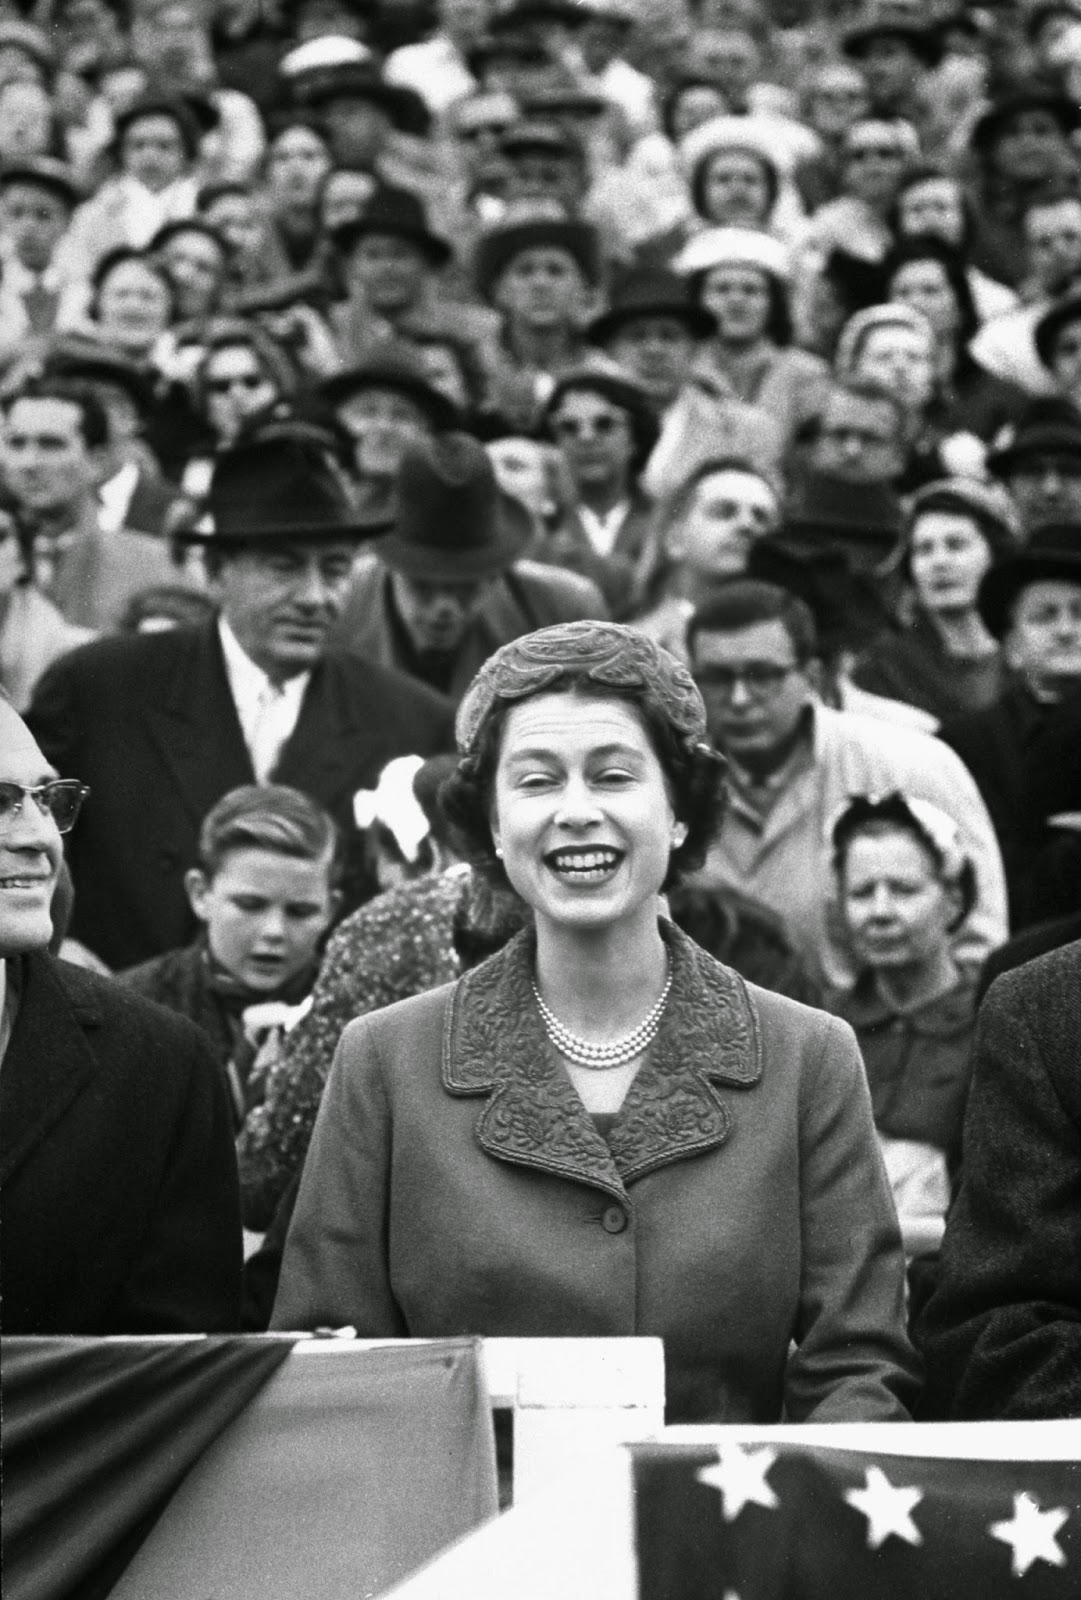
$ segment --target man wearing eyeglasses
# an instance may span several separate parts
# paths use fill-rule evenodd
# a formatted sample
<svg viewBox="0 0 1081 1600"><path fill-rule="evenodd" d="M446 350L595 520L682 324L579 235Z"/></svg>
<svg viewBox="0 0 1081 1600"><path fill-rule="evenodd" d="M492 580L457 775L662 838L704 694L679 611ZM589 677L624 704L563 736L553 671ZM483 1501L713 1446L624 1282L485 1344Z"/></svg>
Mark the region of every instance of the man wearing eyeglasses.
<svg viewBox="0 0 1081 1600"><path fill-rule="evenodd" d="M225 1331L238 1325L241 1257L238 1186L226 1083L198 1030L92 974L51 957L52 905L62 859L61 835L69 831L88 792L79 781L59 779L11 704L0 697L0 1226L0 1302L4 1334L108 1334Z"/></svg>
<svg viewBox="0 0 1081 1600"><path fill-rule="evenodd" d="M821 669L814 619L806 603L773 584L736 579L696 612L688 626L691 667L706 704L711 738L729 759L730 797L722 827L698 882L707 887L734 889L772 908L782 919L793 946L819 979L842 985L853 976L830 909L831 865L827 838L832 819L851 797L898 791L934 803L954 819L977 876L977 902L955 937L960 960L978 961L1006 938L1006 903L1002 864L991 823L972 776L955 754L927 733L823 705L819 696Z"/></svg>

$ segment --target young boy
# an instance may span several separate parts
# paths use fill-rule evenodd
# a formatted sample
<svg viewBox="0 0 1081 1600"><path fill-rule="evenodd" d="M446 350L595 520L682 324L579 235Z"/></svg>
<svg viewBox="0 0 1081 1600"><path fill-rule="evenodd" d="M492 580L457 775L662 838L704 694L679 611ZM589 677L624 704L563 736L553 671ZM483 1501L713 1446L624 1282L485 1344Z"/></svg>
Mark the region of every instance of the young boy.
<svg viewBox="0 0 1081 1600"><path fill-rule="evenodd" d="M287 786L251 786L237 788L223 797L205 817L199 838L199 863L186 874L186 893L203 930L192 944L157 957L120 975L119 981L144 996L192 1019L206 1032L228 1074L238 1126L261 1096L261 1085L284 1036L308 1011L324 939L339 910L340 843L334 821L305 795Z"/></svg>

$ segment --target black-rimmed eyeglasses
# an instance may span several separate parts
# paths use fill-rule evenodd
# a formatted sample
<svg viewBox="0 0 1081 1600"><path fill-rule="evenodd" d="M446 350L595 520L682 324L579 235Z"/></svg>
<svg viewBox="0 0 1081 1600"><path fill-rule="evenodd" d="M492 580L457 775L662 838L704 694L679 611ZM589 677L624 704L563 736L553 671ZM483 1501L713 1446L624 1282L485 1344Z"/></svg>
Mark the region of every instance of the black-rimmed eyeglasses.
<svg viewBox="0 0 1081 1600"><path fill-rule="evenodd" d="M7 833L14 824L27 800L33 798L42 815L51 816L60 834L68 833L76 822L82 805L90 792L88 787L76 780L56 780L32 787L0 781L0 835Z"/></svg>

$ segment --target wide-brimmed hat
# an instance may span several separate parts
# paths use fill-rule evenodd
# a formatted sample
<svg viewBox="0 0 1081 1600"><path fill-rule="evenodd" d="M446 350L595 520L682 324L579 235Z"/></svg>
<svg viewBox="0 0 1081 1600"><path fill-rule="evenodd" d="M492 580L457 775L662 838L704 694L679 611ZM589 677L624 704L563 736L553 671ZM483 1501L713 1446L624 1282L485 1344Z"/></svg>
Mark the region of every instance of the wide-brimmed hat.
<svg viewBox="0 0 1081 1600"><path fill-rule="evenodd" d="M455 428L461 423L458 409L448 395L432 384L419 358L410 346L402 342L388 340L365 355L357 364L324 380L318 387L317 395L332 408L364 390L382 389L401 394L420 407L438 432Z"/></svg>
<svg viewBox="0 0 1081 1600"><path fill-rule="evenodd" d="M1038 354L1045 367L1051 370L1055 342L1062 329L1072 323L1081 321L1081 287L1058 300L1043 314L1035 325L1034 340Z"/></svg>
<svg viewBox="0 0 1081 1600"><path fill-rule="evenodd" d="M1081 463L1081 411L1063 397L1042 397L1032 401L1015 423L1008 424L995 435L986 459L987 469L997 477L1006 476L1025 460L1040 456L1075 456Z"/></svg>
<svg viewBox="0 0 1081 1600"><path fill-rule="evenodd" d="M307 107L318 107L336 99L356 99L370 102L384 110L395 128L401 132L423 137L431 130L431 114L422 97L414 90L387 82L371 62L347 61L301 72L292 78L292 93L296 104Z"/></svg>
<svg viewBox="0 0 1081 1600"><path fill-rule="evenodd" d="M790 252L779 239L760 230L740 227L721 226L706 229L688 242L673 261L673 270L685 276L709 271L721 265L738 265L756 267L779 282L787 283L791 277L792 265Z"/></svg>
<svg viewBox="0 0 1081 1600"><path fill-rule="evenodd" d="M537 217L507 224L490 230L480 237L475 250L473 268L474 280L481 295L489 299L502 274L518 255L529 249L552 248L564 250L577 264L588 284L597 285L601 274L601 251L599 234L592 225L574 219Z"/></svg>
<svg viewBox="0 0 1081 1600"><path fill-rule="evenodd" d="M1009 628L1011 608L1018 594L1030 583L1045 579L1063 579L1081 585L1081 523L1056 523L1037 528L1026 547L995 562L983 577L977 595L977 608L989 632L1000 639Z"/></svg>
<svg viewBox="0 0 1081 1600"><path fill-rule="evenodd" d="M526 551L535 534L533 520L524 506L499 490L489 454L475 438L463 433L448 433L434 440L419 441L405 450L397 478L393 529L380 544L379 555L391 569L421 579L453 581L484 578L505 570Z"/></svg>
<svg viewBox="0 0 1081 1600"><path fill-rule="evenodd" d="M826 472L812 471L803 476L784 510L779 536L787 544L806 554L832 545L846 551L854 571L882 573L902 555L905 524L902 499L885 483L855 483Z"/></svg>
<svg viewBox="0 0 1081 1600"><path fill-rule="evenodd" d="M434 267L445 265L452 257L453 251L448 241L432 231L423 202L410 190L386 184L375 191L359 217L343 224L333 231L333 243L347 254L360 239L374 234L391 236L407 240L416 245Z"/></svg>
<svg viewBox="0 0 1081 1600"><path fill-rule="evenodd" d="M1017 115L1033 110L1047 111L1056 119L1064 135L1068 136L1081 127L1081 106L1056 86L1035 81L1017 85L1000 95L974 124L970 140L973 149L984 152L999 139L1006 124Z"/></svg>
<svg viewBox="0 0 1081 1600"><path fill-rule="evenodd" d="M543 427L550 429L553 416L563 398L569 393L585 391L597 393L628 414L634 447L633 470L640 471L649 457L659 438L660 424L646 390L624 371L602 363L603 357L594 362L586 363L566 373L558 379L546 404L541 418Z"/></svg>
<svg viewBox="0 0 1081 1600"><path fill-rule="evenodd" d="M893 37L903 39L923 63L930 68L937 65L943 56L943 44L939 29L928 21L928 0L867 0L844 31L842 38L842 49L852 60L862 58L871 42L879 37Z"/></svg>
<svg viewBox="0 0 1081 1600"><path fill-rule="evenodd" d="M67 163L50 156L36 156L3 164L0 168L0 191L15 183L36 185L60 196L73 208L84 198L84 192Z"/></svg>
<svg viewBox="0 0 1081 1600"><path fill-rule="evenodd" d="M178 128L189 159L198 153L205 129L188 99L180 94L174 95L149 92L138 97L131 105L114 115L114 145L118 148L128 128L138 121L150 117L166 117L172 120Z"/></svg>
<svg viewBox="0 0 1081 1600"><path fill-rule="evenodd" d="M386 531L387 519L369 520L356 511L344 479L331 454L312 438L277 427L264 437L257 433L217 458L206 500L209 526L200 525L176 535L181 542L222 549L288 543L319 543L364 539Z"/></svg>
<svg viewBox="0 0 1081 1600"><path fill-rule="evenodd" d="M716 332L716 320L710 312L696 303L691 286L676 274L663 269L641 267L628 270L613 286L609 308L588 326L587 335L592 343L604 345L629 321L639 318L663 316L680 319L694 338L704 339Z"/></svg>

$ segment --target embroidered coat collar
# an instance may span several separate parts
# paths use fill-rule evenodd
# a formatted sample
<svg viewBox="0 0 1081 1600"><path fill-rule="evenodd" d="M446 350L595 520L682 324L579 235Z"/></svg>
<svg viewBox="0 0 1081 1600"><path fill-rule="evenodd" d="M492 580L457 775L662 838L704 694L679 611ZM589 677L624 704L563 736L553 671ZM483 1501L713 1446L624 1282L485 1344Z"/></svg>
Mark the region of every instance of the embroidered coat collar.
<svg viewBox="0 0 1081 1600"><path fill-rule="evenodd" d="M476 1124L480 1146L491 1156L592 1185L626 1200L626 1185L661 1166L722 1145L729 1136L733 1120L732 1097L722 1090L751 1090L762 1076L761 1041L756 1012L742 978L710 956L672 924L660 923L672 966L673 986L660 1031L647 1059L631 1086L606 1140L602 1138L551 1050L531 990L535 944L532 929L518 935L502 951L463 976L455 988L446 1023L442 1060L443 1085L450 1094L489 1096Z"/></svg>

